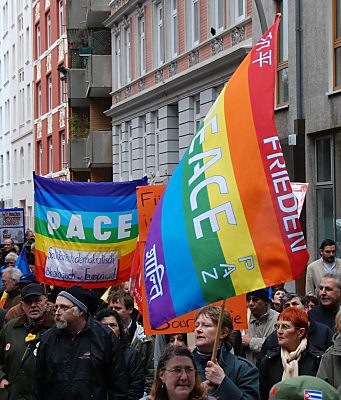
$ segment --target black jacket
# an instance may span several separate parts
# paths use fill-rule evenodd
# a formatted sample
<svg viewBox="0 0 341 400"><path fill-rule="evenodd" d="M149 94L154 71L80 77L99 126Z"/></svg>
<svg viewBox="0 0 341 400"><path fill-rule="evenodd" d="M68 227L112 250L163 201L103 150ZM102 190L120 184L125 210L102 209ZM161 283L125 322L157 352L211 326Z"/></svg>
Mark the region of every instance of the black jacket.
<svg viewBox="0 0 341 400"><path fill-rule="evenodd" d="M128 389L126 369L118 338L106 327L88 316L85 328L76 335L71 335L64 330L53 328L46 332L38 349L36 384L36 395L38 400L126 400Z"/></svg>
<svg viewBox="0 0 341 400"><path fill-rule="evenodd" d="M336 315L339 310L339 307L328 307L324 306L320 304L316 306L311 310L310 310L308 314L310 318L321 323L326 325L332 330L334 330L335 324L335 319Z"/></svg>
<svg viewBox="0 0 341 400"><path fill-rule="evenodd" d="M145 381L143 365L138 351L132 348L128 347L122 348L124 359L128 374L128 400L138 400L143 397Z"/></svg>
<svg viewBox="0 0 341 400"><path fill-rule="evenodd" d="M309 344L316 349L324 352L332 345L333 333L327 325L318 322L311 319L309 321L308 335L307 333ZM267 352L279 346L278 342L277 333L273 332L270 336L267 337L262 347L258 360L257 364L259 367L259 364Z"/></svg>
<svg viewBox="0 0 341 400"><path fill-rule="evenodd" d="M273 385L281 381L282 379L283 369L281 357L280 347L276 347L275 349L270 350L262 360L260 364L259 373L260 371L260 390L261 400L267 400L269 397L269 392ZM299 375L305 375L316 376L323 352L308 345L307 349L302 354L298 363L299 367Z"/></svg>

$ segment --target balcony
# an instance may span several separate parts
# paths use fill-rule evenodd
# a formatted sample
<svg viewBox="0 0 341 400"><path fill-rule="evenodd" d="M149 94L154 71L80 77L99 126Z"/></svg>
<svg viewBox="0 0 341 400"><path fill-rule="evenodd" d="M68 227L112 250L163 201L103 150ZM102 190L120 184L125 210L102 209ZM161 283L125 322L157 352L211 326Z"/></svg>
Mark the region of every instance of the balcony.
<svg viewBox="0 0 341 400"><path fill-rule="evenodd" d="M103 21L110 16L110 5L109 7L110 0L87 0L86 2L87 4L86 21L85 23L87 28L103 27Z"/></svg>
<svg viewBox="0 0 341 400"><path fill-rule="evenodd" d="M112 55L89 55L86 70L86 78L84 79L86 82L86 97L110 97L110 93L112 89Z"/></svg>
<svg viewBox="0 0 341 400"><path fill-rule="evenodd" d="M86 69L71 68L68 72L68 93L69 105L72 107L84 107L88 106L87 93L88 84L86 82Z"/></svg>
<svg viewBox="0 0 341 400"><path fill-rule="evenodd" d="M72 138L69 143L69 166L72 171L89 171L87 163L88 158L86 154L87 140L89 138Z"/></svg>
<svg viewBox="0 0 341 400"><path fill-rule="evenodd" d="M112 167L112 131L103 131L100 130L96 131L91 131L87 139L86 148L86 159L88 168L97 168Z"/></svg>
<svg viewBox="0 0 341 400"><path fill-rule="evenodd" d="M103 27L103 21L110 16L110 5L109 7L110 0L68 0L66 3L66 19L67 29L83 29L90 28Z"/></svg>

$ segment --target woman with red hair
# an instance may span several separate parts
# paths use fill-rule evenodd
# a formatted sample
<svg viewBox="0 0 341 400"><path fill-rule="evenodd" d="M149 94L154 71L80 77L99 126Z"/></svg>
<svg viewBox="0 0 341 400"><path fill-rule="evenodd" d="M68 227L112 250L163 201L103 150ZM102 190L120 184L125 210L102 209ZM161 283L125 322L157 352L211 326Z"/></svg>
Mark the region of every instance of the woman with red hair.
<svg viewBox="0 0 341 400"><path fill-rule="evenodd" d="M319 350L309 345L309 341L307 337L308 325L308 318L306 313L302 310L292 307L290 307L281 312L275 325L278 339L279 347L269 350L260 363L260 392L262 400L267 400L269 396L269 392L272 386L277 383L284 380L301 375L308 375L315 376L323 353Z"/></svg>

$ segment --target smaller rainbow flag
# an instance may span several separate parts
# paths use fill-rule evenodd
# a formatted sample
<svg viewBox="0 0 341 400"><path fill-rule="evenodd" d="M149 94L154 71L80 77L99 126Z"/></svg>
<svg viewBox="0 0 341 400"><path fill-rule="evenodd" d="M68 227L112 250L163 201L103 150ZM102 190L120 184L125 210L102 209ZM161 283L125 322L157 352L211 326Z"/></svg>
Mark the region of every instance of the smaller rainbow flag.
<svg viewBox="0 0 341 400"><path fill-rule="evenodd" d="M35 200L35 208L36 216L35 221L36 239L35 244L36 276L38 281L53 285L66 286L80 285L86 287L105 287L128 280L138 234L136 187L148 184L146 178L129 182L105 182L101 183L87 182L66 182L34 176Z"/></svg>
<svg viewBox="0 0 341 400"><path fill-rule="evenodd" d="M149 317L152 327L156 328L176 317L213 302L297 278L304 270L309 257L297 212L297 201L291 190L290 182L274 121L274 89L276 69L277 37L279 18L277 17L274 24L256 44L229 81L208 113L172 177L157 207L151 223L144 254L144 277L148 303Z"/></svg>

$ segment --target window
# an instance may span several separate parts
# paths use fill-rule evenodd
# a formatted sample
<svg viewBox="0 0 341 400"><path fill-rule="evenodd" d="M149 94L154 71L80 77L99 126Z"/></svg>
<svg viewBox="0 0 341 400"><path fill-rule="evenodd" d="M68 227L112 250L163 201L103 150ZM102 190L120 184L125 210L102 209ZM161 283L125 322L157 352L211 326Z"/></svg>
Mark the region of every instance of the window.
<svg viewBox="0 0 341 400"><path fill-rule="evenodd" d="M333 15L334 34L333 37L334 59L334 89L341 89L341 0L334 0Z"/></svg>
<svg viewBox="0 0 341 400"><path fill-rule="evenodd" d="M59 73L59 100L60 104L64 103L65 84L65 76L61 73Z"/></svg>
<svg viewBox="0 0 341 400"><path fill-rule="evenodd" d="M46 15L46 31L47 43L47 47L48 49L51 45L51 18L50 13L49 11Z"/></svg>
<svg viewBox="0 0 341 400"><path fill-rule="evenodd" d="M17 100L16 96L13 97L12 106L12 112L11 119L12 129L14 130L16 128L17 114Z"/></svg>
<svg viewBox="0 0 341 400"><path fill-rule="evenodd" d="M38 167L39 171L38 171L41 176L42 174L43 157L43 155L42 142L40 141L38 145Z"/></svg>
<svg viewBox="0 0 341 400"><path fill-rule="evenodd" d="M28 171L32 171L33 167L32 162L32 148L31 143L28 143L27 152L27 169ZM31 172L28 173L31 174ZM31 178L31 176L28 177Z"/></svg>
<svg viewBox="0 0 341 400"><path fill-rule="evenodd" d="M42 114L42 96L41 83L38 83L37 88L37 112L39 118Z"/></svg>
<svg viewBox="0 0 341 400"><path fill-rule="evenodd" d="M61 169L67 168L66 167L65 150L65 132L63 131L61 132L60 133L60 151Z"/></svg>
<svg viewBox="0 0 341 400"><path fill-rule="evenodd" d="M162 2L160 2L154 6L154 22L155 30L154 37L156 40L154 51L154 55L155 59L154 66L157 67L163 64L164 60L163 49L163 39L164 41L163 34L163 11Z"/></svg>
<svg viewBox="0 0 341 400"><path fill-rule="evenodd" d="M333 215L333 207L332 162L333 164L332 155L332 137L326 137L316 140L315 147L315 157L316 161L315 165L316 187L316 206L318 226L317 229L317 240L319 244L326 238L334 238Z"/></svg>
<svg viewBox="0 0 341 400"><path fill-rule="evenodd" d="M3 33L6 34L8 30L8 3L7 0L3 7Z"/></svg>
<svg viewBox="0 0 341 400"><path fill-rule="evenodd" d="M47 79L48 93L48 111L51 111L52 109L52 75L50 74Z"/></svg>
<svg viewBox="0 0 341 400"><path fill-rule="evenodd" d="M146 175L147 173L147 161L148 157L147 148L148 150L147 141L147 129L146 116L144 116L141 118L142 130L142 153L143 171L143 175Z"/></svg>
<svg viewBox="0 0 341 400"><path fill-rule="evenodd" d="M5 133L9 132L10 126L10 101L8 98L5 102L5 112L4 121L5 129Z"/></svg>
<svg viewBox="0 0 341 400"><path fill-rule="evenodd" d="M213 0L213 7L211 7L207 10L210 12L210 18L211 22L210 27L213 27L217 33L221 32L224 28L225 24L225 0Z"/></svg>
<svg viewBox="0 0 341 400"><path fill-rule="evenodd" d="M122 130L122 126L121 124L116 126L116 134L118 138L118 145L119 143L118 150L118 171L120 179L122 179L123 169L123 143Z"/></svg>
<svg viewBox="0 0 341 400"><path fill-rule="evenodd" d="M64 31L64 25L63 27L64 21L64 13L63 4L63 0L59 0L59 9L58 16L59 32L59 36L62 36Z"/></svg>
<svg viewBox="0 0 341 400"><path fill-rule="evenodd" d="M41 38L40 25L39 22L36 26L36 53L38 59L41 54Z"/></svg>
<svg viewBox="0 0 341 400"><path fill-rule="evenodd" d="M5 85L9 80L9 72L10 74L9 67L9 52L8 49L4 55L4 77Z"/></svg>
<svg viewBox="0 0 341 400"><path fill-rule="evenodd" d="M4 157L2 154L0 157L0 184L3 185L4 183Z"/></svg>
<svg viewBox="0 0 341 400"><path fill-rule="evenodd" d="M171 57L173 58L177 56L178 52L178 17L177 4L177 0L171 0L171 18L170 25L171 31L170 36L171 44L170 42L171 53Z"/></svg>
<svg viewBox="0 0 341 400"><path fill-rule="evenodd" d="M246 18L246 0L233 0L228 2L228 4L229 26L231 26L237 24Z"/></svg>
<svg viewBox="0 0 341 400"><path fill-rule="evenodd" d="M27 88L26 92L27 98L26 104L27 110L27 119L28 121L31 120L31 116L32 108L31 104L32 104L31 86L30 84L29 84L27 84Z"/></svg>
<svg viewBox="0 0 341 400"><path fill-rule="evenodd" d="M145 21L143 16L141 19L140 17L138 24L139 50L139 69L140 75L144 74L146 71L146 67L145 62L146 58L145 39Z"/></svg>
<svg viewBox="0 0 341 400"><path fill-rule="evenodd" d="M10 154L8 150L6 153L6 183L10 183Z"/></svg>
<svg viewBox="0 0 341 400"><path fill-rule="evenodd" d="M126 81L129 83L131 80L131 31L129 26L125 31L125 40L126 60Z"/></svg>
<svg viewBox="0 0 341 400"><path fill-rule="evenodd" d="M193 23L192 28L192 40L193 46L195 46L199 44L199 0L192 0L192 19Z"/></svg>
<svg viewBox="0 0 341 400"><path fill-rule="evenodd" d="M16 67L16 51L15 44L13 44L12 47L12 60L11 73L13 77L15 75Z"/></svg>
<svg viewBox="0 0 341 400"><path fill-rule="evenodd" d="M195 133L198 132L201 122L201 108L200 101L200 97L199 95L194 98L194 125Z"/></svg>
<svg viewBox="0 0 341 400"><path fill-rule="evenodd" d="M121 50L121 37L120 32L116 37L115 41L116 43L116 59L117 77L117 86L119 89L122 85L122 69Z"/></svg>
<svg viewBox="0 0 341 400"><path fill-rule="evenodd" d="M19 169L20 173L19 180L23 180L24 179L25 169L25 165L24 160L25 162L24 154L24 150L22 146L20 149L20 160Z"/></svg>
<svg viewBox="0 0 341 400"><path fill-rule="evenodd" d="M128 134L128 175L129 179L132 179L133 165L133 148L132 143L133 139L132 130L132 125L131 121L127 124Z"/></svg>
<svg viewBox="0 0 341 400"><path fill-rule="evenodd" d="M52 137L49 137L48 140L48 161L49 171L50 173L53 172L53 148Z"/></svg>
<svg viewBox="0 0 341 400"><path fill-rule="evenodd" d="M153 116L154 116L154 122L155 136L154 147L155 167L155 175L158 176L160 175L160 139L159 120L159 116L158 111L156 111Z"/></svg>
<svg viewBox="0 0 341 400"><path fill-rule="evenodd" d="M31 52L31 42L30 33L30 29L28 26L26 29L26 44L25 48L26 52L26 57L25 61L28 62L30 59L31 55L30 50Z"/></svg>
<svg viewBox="0 0 341 400"><path fill-rule="evenodd" d="M279 11L282 15L279 28L278 61L277 70L277 106L282 106L288 104L289 93L288 92L288 0L282 0L279 4Z"/></svg>

